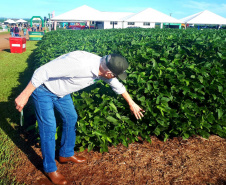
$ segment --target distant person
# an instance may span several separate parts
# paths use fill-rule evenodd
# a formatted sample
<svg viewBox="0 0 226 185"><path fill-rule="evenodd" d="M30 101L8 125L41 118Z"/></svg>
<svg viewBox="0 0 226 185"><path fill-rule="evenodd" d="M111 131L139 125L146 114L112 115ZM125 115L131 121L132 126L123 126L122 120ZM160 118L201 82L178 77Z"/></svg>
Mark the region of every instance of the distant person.
<svg viewBox="0 0 226 185"><path fill-rule="evenodd" d="M26 36L27 28L25 26L23 29L24 36Z"/></svg>
<svg viewBox="0 0 226 185"><path fill-rule="evenodd" d="M19 29L17 24L14 29L14 33L17 38L19 35Z"/></svg>
<svg viewBox="0 0 226 185"><path fill-rule="evenodd" d="M5 25L4 27L2 24L3 29L6 29L10 26Z"/></svg>
<svg viewBox="0 0 226 185"><path fill-rule="evenodd" d="M15 26L11 25L10 30L11 37L14 37L14 27Z"/></svg>
<svg viewBox="0 0 226 185"><path fill-rule="evenodd" d="M22 30L21 24L19 27L19 32L23 31Z"/></svg>

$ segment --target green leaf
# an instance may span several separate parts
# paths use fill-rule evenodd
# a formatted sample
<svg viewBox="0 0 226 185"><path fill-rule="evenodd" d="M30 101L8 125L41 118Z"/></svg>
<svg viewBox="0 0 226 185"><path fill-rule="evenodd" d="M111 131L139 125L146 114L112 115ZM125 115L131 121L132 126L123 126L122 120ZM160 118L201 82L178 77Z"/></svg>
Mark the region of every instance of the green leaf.
<svg viewBox="0 0 226 185"><path fill-rule="evenodd" d="M175 57L176 59L180 59L181 58L181 54L176 54Z"/></svg>
<svg viewBox="0 0 226 185"><path fill-rule="evenodd" d="M119 119L121 119L121 117L119 113L116 113L116 117Z"/></svg>
<svg viewBox="0 0 226 185"><path fill-rule="evenodd" d="M160 102L160 100L161 96L159 95L156 100L156 104L159 104Z"/></svg>
<svg viewBox="0 0 226 185"><path fill-rule="evenodd" d="M82 152L85 150L83 146L82 145L79 149L81 153Z"/></svg>
<svg viewBox="0 0 226 185"><path fill-rule="evenodd" d="M164 101L169 102L170 100L170 99L166 97L162 97L161 100Z"/></svg>
<svg viewBox="0 0 226 185"><path fill-rule="evenodd" d="M145 97L143 96L137 99L140 101L143 102L145 101Z"/></svg>
<svg viewBox="0 0 226 185"><path fill-rule="evenodd" d="M155 70L158 66L156 61L153 57L151 60L153 64L153 68L155 68Z"/></svg>
<svg viewBox="0 0 226 185"><path fill-rule="evenodd" d="M209 133L203 130L199 130L199 132L203 138L204 138L208 139L210 135Z"/></svg>
<svg viewBox="0 0 226 185"><path fill-rule="evenodd" d="M101 132L97 131L93 131L92 134L95 135L102 136L103 134Z"/></svg>
<svg viewBox="0 0 226 185"><path fill-rule="evenodd" d="M100 108L95 108L94 113L96 113L100 111Z"/></svg>
<svg viewBox="0 0 226 185"><path fill-rule="evenodd" d="M203 82L203 77L199 75L198 78L199 79L202 84Z"/></svg>
<svg viewBox="0 0 226 185"><path fill-rule="evenodd" d="M156 129L155 128L154 132L158 137L160 134L160 130L157 126Z"/></svg>
<svg viewBox="0 0 226 185"><path fill-rule="evenodd" d="M164 140L165 143L169 137L169 135L165 133Z"/></svg>
<svg viewBox="0 0 226 185"><path fill-rule="evenodd" d="M110 102L109 104L113 109L115 112L118 112L117 108L113 102Z"/></svg>
<svg viewBox="0 0 226 185"><path fill-rule="evenodd" d="M91 144L89 144L88 147L88 152L89 152L95 147Z"/></svg>
<svg viewBox="0 0 226 185"><path fill-rule="evenodd" d="M212 95L215 101L217 98L218 97L214 94L212 94Z"/></svg>
<svg viewBox="0 0 226 185"><path fill-rule="evenodd" d="M152 88L151 84L149 83L147 83L147 88L149 92Z"/></svg>
<svg viewBox="0 0 226 185"><path fill-rule="evenodd" d="M188 139L189 138L189 134L185 133L184 132L184 137Z"/></svg>
<svg viewBox="0 0 226 185"><path fill-rule="evenodd" d="M107 142L108 140L111 144L112 142L111 138L107 137L106 136Z"/></svg>
<svg viewBox="0 0 226 185"><path fill-rule="evenodd" d="M108 116L106 119L110 122L116 125L118 125L118 120L112 117L113 116Z"/></svg>
<svg viewBox="0 0 226 185"><path fill-rule="evenodd" d="M223 115L223 111L221 109L217 109L218 115L218 119L222 119L221 118Z"/></svg>
<svg viewBox="0 0 226 185"><path fill-rule="evenodd" d="M222 54L218 52L217 53L220 58L222 58Z"/></svg>
<svg viewBox="0 0 226 185"><path fill-rule="evenodd" d="M128 143L125 138L124 140L123 138L122 144L126 147L128 147Z"/></svg>
<svg viewBox="0 0 226 185"><path fill-rule="evenodd" d="M222 86L218 86L218 89L220 93L223 92L223 87Z"/></svg>

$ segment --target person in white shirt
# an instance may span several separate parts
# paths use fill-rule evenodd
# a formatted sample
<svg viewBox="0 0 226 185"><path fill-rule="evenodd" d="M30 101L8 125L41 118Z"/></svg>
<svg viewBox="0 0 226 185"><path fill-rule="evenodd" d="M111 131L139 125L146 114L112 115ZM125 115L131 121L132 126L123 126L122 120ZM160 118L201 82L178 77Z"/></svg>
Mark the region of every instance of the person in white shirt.
<svg viewBox="0 0 226 185"><path fill-rule="evenodd" d="M77 114L72 101L70 94L80 90L95 83L96 80L101 79L110 85L113 91L122 95L129 105L131 111L137 119L142 119L144 110L139 107L131 98L123 85L117 78L124 80L127 76L125 71L128 67L128 63L125 58L120 55L116 54L107 55L103 57L84 51L75 51L63 55L38 68L34 73L31 80L27 86L15 100L16 109L21 112L31 95L32 95L34 101L36 117L38 122L41 141L41 147L43 158L43 166L47 176L54 184L67 184L65 177L58 172L55 160L55 144L56 122L54 114L54 107L60 113L63 123L61 146L59 154L59 162L63 163L68 162L81 163L86 161L85 157L78 156L74 156L74 150L76 135L76 130Z"/></svg>

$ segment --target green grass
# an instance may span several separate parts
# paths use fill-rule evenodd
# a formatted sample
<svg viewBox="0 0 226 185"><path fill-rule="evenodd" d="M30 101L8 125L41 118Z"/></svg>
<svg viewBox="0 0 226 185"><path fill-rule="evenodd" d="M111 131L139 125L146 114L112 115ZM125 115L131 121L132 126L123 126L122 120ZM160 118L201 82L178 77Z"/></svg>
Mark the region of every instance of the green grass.
<svg viewBox="0 0 226 185"><path fill-rule="evenodd" d="M8 33L11 34L7 31L3 31L5 32L0 32L0 35L3 35Z"/></svg>
<svg viewBox="0 0 226 185"><path fill-rule="evenodd" d="M27 155L28 150L26 147L26 142L21 138L20 134L21 128L17 125L19 125L19 112L15 109L14 100L20 93L29 81L33 72L32 55L33 50L36 48L37 41L28 41L26 45L26 52L21 54L15 53L10 53L9 49L0 53L0 114L1 112L0 121L0 184L18 184L13 181L14 175L10 173L18 166L21 159L17 157L23 152Z"/></svg>

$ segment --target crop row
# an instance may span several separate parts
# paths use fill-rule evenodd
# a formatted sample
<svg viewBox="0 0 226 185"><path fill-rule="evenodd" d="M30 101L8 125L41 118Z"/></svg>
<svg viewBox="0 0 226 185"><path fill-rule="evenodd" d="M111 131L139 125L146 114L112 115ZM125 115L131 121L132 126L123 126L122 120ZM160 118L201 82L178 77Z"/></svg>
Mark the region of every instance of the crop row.
<svg viewBox="0 0 226 185"><path fill-rule="evenodd" d="M213 133L222 137L226 136L226 67L226 32L219 30L175 30L167 29L163 30L153 29L124 29L122 30L82 30L70 31L66 30L53 32L46 34L43 38L35 52L36 64L36 68L63 54L69 52L76 50L85 50L102 56L112 53L119 53L126 57L130 65L127 80L123 82L127 88L133 99L145 109L145 117L139 121L135 120L131 115L127 104L120 96L116 96L111 90L108 85L100 81L95 85L80 92L73 93L72 97L79 116L77 135L77 144L82 151L86 146L90 151L95 147L100 147L100 151L106 151L109 144L116 145L121 142L126 146L131 142L138 140L138 135L150 142L150 135L154 134L163 137L166 141L169 137L178 136L185 138L197 134L207 138Z"/></svg>

